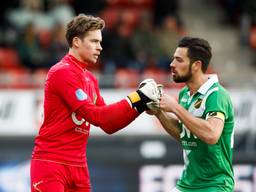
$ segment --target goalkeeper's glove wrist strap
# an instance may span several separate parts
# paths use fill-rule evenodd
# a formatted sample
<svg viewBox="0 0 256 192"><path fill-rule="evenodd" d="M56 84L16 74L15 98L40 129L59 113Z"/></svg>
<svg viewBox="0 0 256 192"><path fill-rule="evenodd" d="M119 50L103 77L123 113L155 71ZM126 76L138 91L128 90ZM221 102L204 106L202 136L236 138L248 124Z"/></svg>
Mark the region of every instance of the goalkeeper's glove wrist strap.
<svg viewBox="0 0 256 192"><path fill-rule="evenodd" d="M135 91L131 93L128 95L128 97L132 104L133 104L141 100L140 96L137 91Z"/></svg>
<svg viewBox="0 0 256 192"><path fill-rule="evenodd" d="M131 93L127 96L131 102L132 103L132 107L136 109L139 113L141 113L147 109L149 108L147 107L146 103L150 102L150 99L145 96L140 90L136 90L138 91L135 91Z"/></svg>

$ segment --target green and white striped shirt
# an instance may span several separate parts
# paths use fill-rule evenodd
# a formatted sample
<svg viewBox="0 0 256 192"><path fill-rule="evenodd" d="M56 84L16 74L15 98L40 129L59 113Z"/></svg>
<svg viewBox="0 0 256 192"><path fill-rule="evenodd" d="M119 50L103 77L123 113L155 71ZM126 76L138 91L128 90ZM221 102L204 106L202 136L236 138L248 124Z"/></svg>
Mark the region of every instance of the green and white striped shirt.
<svg viewBox="0 0 256 192"><path fill-rule="evenodd" d="M225 89L219 84L217 75L213 75L209 77L208 81L203 84L195 94L191 96L188 87L184 87L180 92L179 97L179 103L192 114L196 117L204 119L207 119L209 113L216 112L221 112L225 118L223 131L217 143L213 145L207 144L198 138L189 131L181 121L180 124L180 136L184 157L184 169L181 178L177 183L176 187L183 192L230 192L234 190L234 183L232 163L234 131L234 115L233 106L229 95Z"/></svg>

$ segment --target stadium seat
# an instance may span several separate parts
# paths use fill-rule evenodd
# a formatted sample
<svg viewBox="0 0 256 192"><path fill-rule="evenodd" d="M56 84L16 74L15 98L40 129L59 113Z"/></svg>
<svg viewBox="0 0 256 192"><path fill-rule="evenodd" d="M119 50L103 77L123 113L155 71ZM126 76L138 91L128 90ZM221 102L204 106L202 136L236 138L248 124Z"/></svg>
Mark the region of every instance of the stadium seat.
<svg viewBox="0 0 256 192"><path fill-rule="evenodd" d="M44 88L44 85L46 78L48 70L49 69L37 69L32 75L33 84L34 88Z"/></svg>
<svg viewBox="0 0 256 192"><path fill-rule="evenodd" d="M156 82L164 85L165 86L169 83L167 79L167 74L168 76L167 72L159 69L153 68L148 68L146 69L145 69L142 75L143 80L144 79L149 78L153 78Z"/></svg>
<svg viewBox="0 0 256 192"><path fill-rule="evenodd" d="M108 1L108 5L109 7L124 8L135 7L145 9L145 8L148 9L152 9L154 5L154 0L110 0Z"/></svg>
<svg viewBox="0 0 256 192"><path fill-rule="evenodd" d="M105 22L106 24L106 28L110 28L109 29L113 28L118 21L119 16L120 14L120 10L116 8L114 8L108 7L101 11L100 16Z"/></svg>
<svg viewBox="0 0 256 192"><path fill-rule="evenodd" d="M21 68L16 68L18 69L11 69L4 71L0 72L3 74L1 74L0 87L3 88L20 89L34 88L33 87L33 83L31 80L31 76L29 71Z"/></svg>
<svg viewBox="0 0 256 192"><path fill-rule="evenodd" d="M255 26L251 28L250 33L249 39L250 45L252 48L256 49L256 26Z"/></svg>
<svg viewBox="0 0 256 192"><path fill-rule="evenodd" d="M2 70L9 69L13 69L22 68L21 63L20 65L20 61L17 51L15 49L5 48L0 48L0 69Z"/></svg>
<svg viewBox="0 0 256 192"><path fill-rule="evenodd" d="M141 14L141 10L137 8L127 8L123 9L121 16L121 19L126 26L128 27L131 32L132 32L135 26L139 23L139 19Z"/></svg>
<svg viewBox="0 0 256 192"><path fill-rule="evenodd" d="M108 7L115 7L116 8L127 7L131 5L131 1L129 0L109 0L107 1L108 3Z"/></svg>
<svg viewBox="0 0 256 192"><path fill-rule="evenodd" d="M45 48L49 47L51 43L52 32L49 30L43 30L39 32L39 37L40 45Z"/></svg>
<svg viewBox="0 0 256 192"><path fill-rule="evenodd" d="M138 85L140 81L140 77L139 73L135 70L131 69L118 69L115 74L115 78L114 85L116 88L136 88Z"/></svg>
<svg viewBox="0 0 256 192"><path fill-rule="evenodd" d="M133 1L137 7L145 9L153 9L154 4L154 0L135 0Z"/></svg>

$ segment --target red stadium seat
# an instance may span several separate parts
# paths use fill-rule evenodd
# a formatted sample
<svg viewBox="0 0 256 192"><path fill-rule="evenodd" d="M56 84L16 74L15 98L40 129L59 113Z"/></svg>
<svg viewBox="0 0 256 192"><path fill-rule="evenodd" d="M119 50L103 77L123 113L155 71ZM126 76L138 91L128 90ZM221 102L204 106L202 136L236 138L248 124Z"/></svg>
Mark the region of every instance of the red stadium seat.
<svg viewBox="0 0 256 192"><path fill-rule="evenodd" d="M131 5L131 1L129 0L109 0L107 1L108 3L108 7L115 7L116 8L127 7Z"/></svg>
<svg viewBox="0 0 256 192"><path fill-rule="evenodd" d="M4 71L2 71L1 79L0 83L0 87L3 88L20 89L34 88L33 87L33 83L31 80L31 76L30 72L26 70L21 68L20 69L16 68L18 69L11 69Z"/></svg>
<svg viewBox="0 0 256 192"><path fill-rule="evenodd" d="M115 74L115 79L114 86L117 88L133 88L137 87L139 82L140 82L140 77L139 73L135 70L129 69L118 69Z"/></svg>
<svg viewBox="0 0 256 192"><path fill-rule="evenodd" d="M46 78L48 70L49 69L37 69L33 74L32 76L33 82L35 88L43 88L44 86L44 85Z"/></svg>
<svg viewBox="0 0 256 192"><path fill-rule="evenodd" d="M249 39L250 45L252 48L256 49L256 26L255 26L251 28L250 33Z"/></svg>
<svg viewBox="0 0 256 192"><path fill-rule="evenodd" d="M133 1L136 6L137 7L147 9L153 9L154 5L154 0L133 0Z"/></svg>
<svg viewBox="0 0 256 192"><path fill-rule="evenodd" d="M106 28L110 28L109 29L113 28L118 21L120 13L120 10L116 8L114 8L108 7L110 8L106 8L100 13L100 17L104 20L106 24Z"/></svg>
<svg viewBox="0 0 256 192"><path fill-rule="evenodd" d="M1 70L8 69L22 68L21 63L20 65L20 61L17 51L14 49L4 48L0 48L0 68Z"/></svg>
<svg viewBox="0 0 256 192"><path fill-rule="evenodd" d="M39 37L40 45L45 48L48 48L50 45L51 44L52 32L48 30L43 30L39 32Z"/></svg>
<svg viewBox="0 0 256 192"><path fill-rule="evenodd" d="M145 9L145 8L148 9L152 9L154 5L154 0L108 0L108 5L109 7L122 8L135 7Z"/></svg>
<svg viewBox="0 0 256 192"><path fill-rule="evenodd" d="M139 23L140 14L142 13L140 9L134 8L130 8L128 9L123 9L121 16L121 19L125 25L129 27L131 32L132 30L133 32L133 28Z"/></svg>
<svg viewBox="0 0 256 192"><path fill-rule="evenodd" d="M166 79L168 74L164 71L159 69L153 68L147 68L146 70L145 68L142 78L144 79L148 78L152 78L158 83L165 85L170 83L170 81L169 83L167 79Z"/></svg>

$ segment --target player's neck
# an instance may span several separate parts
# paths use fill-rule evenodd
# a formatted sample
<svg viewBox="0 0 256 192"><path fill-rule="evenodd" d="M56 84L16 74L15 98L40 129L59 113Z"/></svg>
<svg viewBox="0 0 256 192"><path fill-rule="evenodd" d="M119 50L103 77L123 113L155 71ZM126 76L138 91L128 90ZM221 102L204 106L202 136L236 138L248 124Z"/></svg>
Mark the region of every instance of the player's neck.
<svg viewBox="0 0 256 192"><path fill-rule="evenodd" d="M72 49L70 49L68 53L69 55L73 57L73 59L72 59L76 65L77 65L83 70L85 70L87 65L87 63L81 58L79 54L77 54L77 52Z"/></svg>
<svg viewBox="0 0 256 192"><path fill-rule="evenodd" d="M208 79L207 75L203 74L199 75L195 75L186 83L189 88L190 92L190 96L191 95L195 94L198 90Z"/></svg>
<svg viewBox="0 0 256 192"><path fill-rule="evenodd" d="M74 50L75 49L70 48L68 53L78 60L79 62L84 63L85 63L78 53Z"/></svg>

